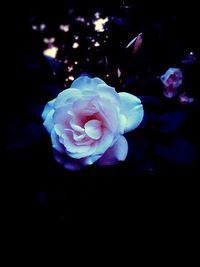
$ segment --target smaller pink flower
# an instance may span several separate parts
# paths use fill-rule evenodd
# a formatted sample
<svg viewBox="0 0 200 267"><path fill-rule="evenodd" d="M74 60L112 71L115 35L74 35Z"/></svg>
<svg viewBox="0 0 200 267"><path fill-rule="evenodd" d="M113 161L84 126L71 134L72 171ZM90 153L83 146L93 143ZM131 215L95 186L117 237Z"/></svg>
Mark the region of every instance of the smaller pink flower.
<svg viewBox="0 0 200 267"><path fill-rule="evenodd" d="M164 87L163 93L165 97L170 98L174 97L177 94L178 90L182 83L183 76L182 71L178 68L172 68L172 67L168 69L165 74L163 74L160 78L161 82L163 83Z"/></svg>
<svg viewBox="0 0 200 267"><path fill-rule="evenodd" d="M186 96L185 91L183 94L179 95L178 99L180 103L181 104L185 104L183 105L187 104L191 104L194 100L194 98L189 98L191 97Z"/></svg>

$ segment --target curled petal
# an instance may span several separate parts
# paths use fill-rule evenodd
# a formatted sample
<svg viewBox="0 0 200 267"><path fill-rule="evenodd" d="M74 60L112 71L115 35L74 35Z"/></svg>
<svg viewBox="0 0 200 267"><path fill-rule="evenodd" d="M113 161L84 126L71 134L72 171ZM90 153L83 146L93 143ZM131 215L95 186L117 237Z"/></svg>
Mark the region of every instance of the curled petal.
<svg viewBox="0 0 200 267"><path fill-rule="evenodd" d="M88 136L93 139L98 140L101 136L101 122L97 120L92 120L88 121L85 125L85 131Z"/></svg>
<svg viewBox="0 0 200 267"><path fill-rule="evenodd" d="M141 103L140 99L135 96L128 93L123 92L119 94L122 104L121 108L122 113L126 116L127 121L126 122L126 128L125 126L124 132L128 132L138 127L139 125L142 121L144 114L143 106Z"/></svg>

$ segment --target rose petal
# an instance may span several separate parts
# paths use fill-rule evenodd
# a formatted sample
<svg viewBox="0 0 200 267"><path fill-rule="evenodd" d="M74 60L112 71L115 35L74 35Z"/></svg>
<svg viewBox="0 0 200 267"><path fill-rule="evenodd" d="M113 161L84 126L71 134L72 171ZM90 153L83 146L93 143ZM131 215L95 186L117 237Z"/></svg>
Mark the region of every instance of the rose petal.
<svg viewBox="0 0 200 267"><path fill-rule="evenodd" d="M68 157L70 156L64 155L60 153L56 150L54 150L54 157L56 161L64 166L64 168L72 171L77 171L83 168L84 166L80 160L78 160Z"/></svg>
<svg viewBox="0 0 200 267"><path fill-rule="evenodd" d="M72 88L77 88L83 90L89 89L92 90L99 84L107 84L104 81L96 77L95 78L91 78L87 76L82 76L80 77L73 81L73 82L70 87L70 88L74 87Z"/></svg>
<svg viewBox="0 0 200 267"><path fill-rule="evenodd" d="M102 156L97 162L97 164L101 166L104 165L114 165L118 163L118 161L124 161L127 155L128 151L128 145L127 141L123 135L121 135L113 146L107 149L105 153Z"/></svg>
<svg viewBox="0 0 200 267"><path fill-rule="evenodd" d="M112 132L115 133L118 131L119 131L119 121L118 114L119 116L117 109L115 105L111 105L111 103L106 99L102 100L104 101L99 101L96 103L96 109L98 112L98 119L102 122L102 126L103 126L108 129Z"/></svg>
<svg viewBox="0 0 200 267"><path fill-rule="evenodd" d="M58 108L63 106L64 105L65 105L71 101L72 101L78 98L82 95L80 91L80 90L74 88L70 88L68 89L67 89L58 94L58 95L54 104L55 108Z"/></svg>
<svg viewBox="0 0 200 267"><path fill-rule="evenodd" d="M102 132L102 136L100 140L97 140L95 144L96 144L95 155L101 155L111 146L114 139L114 136L112 132L107 129L104 129Z"/></svg>
<svg viewBox="0 0 200 267"><path fill-rule="evenodd" d="M128 93L122 92L123 93L119 93L122 105L122 113L126 116L127 120L125 129L124 130L125 133L137 128L142 121L144 114L143 106L141 103L140 99L133 95Z"/></svg>
<svg viewBox="0 0 200 267"><path fill-rule="evenodd" d="M78 132L83 133L85 131L84 128L83 128L76 124L77 123L73 120L75 119L71 119L69 123L72 129Z"/></svg>
<svg viewBox="0 0 200 267"><path fill-rule="evenodd" d="M71 105L69 104L70 105L63 106L55 110L54 114L53 115L53 120L55 124L59 124L64 125L66 126L64 127L71 128L69 122L72 118L72 116L69 111L71 110Z"/></svg>
<svg viewBox="0 0 200 267"><path fill-rule="evenodd" d="M51 139L53 148L60 152L61 153L65 153L65 147L60 143L59 138L54 129L52 129L51 134Z"/></svg>
<svg viewBox="0 0 200 267"><path fill-rule="evenodd" d="M98 92L99 96L108 100L112 103L117 105L118 107L120 104L120 98L118 94L115 90L115 88L111 87L106 84L100 84L96 86L97 87L93 89L97 92Z"/></svg>
<svg viewBox="0 0 200 267"><path fill-rule="evenodd" d="M57 99L54 99L50 101L46 104L41 116L42 116L42 119L45 120L49 112L53 109L54 109L54 104L56 100Z"/></svg>
<svg viewBox="0 0 200 267"><path fill-rule="evenodd" d="M97 161L102 155L92 155L88 157L82 159L82 163L85 165L90 165Z"/></svg>
<svg viewBox="0 0 200 267"><path fill-rule="evenodd" d="M53 118L54 110L52 109L47 115L45 120L43 124L48 132L51 133L51 131L54 126Z"/></svg>
<svg viewBox="0 0 200 267"><path fill-rule="evenodd" d="M73 158L79 159L82 158L89 156L93 154L94 154L95 150L95 146L90 144L88 145L77 145L75 141L73 139L73 135L71 131L72 130L65 130L66 133L67 134L62 136L64 141L64 145L66 149L67 154Z"/></svg>
<svg viewBox="0 0 200 267"><path fill-rule="evenodd" d="M127 121L127 119L125 115L123 114L119 114L119 132L120 134L124 134L124 131L126 127Z"/></svg>
<svg viewBox="0 0 200 267"><path fill-rule="evenodd" d="M85 131L88 136L93 139L98 140L101 136L101 122L98 120L92 120L88 121L85 125Z"/></svg>

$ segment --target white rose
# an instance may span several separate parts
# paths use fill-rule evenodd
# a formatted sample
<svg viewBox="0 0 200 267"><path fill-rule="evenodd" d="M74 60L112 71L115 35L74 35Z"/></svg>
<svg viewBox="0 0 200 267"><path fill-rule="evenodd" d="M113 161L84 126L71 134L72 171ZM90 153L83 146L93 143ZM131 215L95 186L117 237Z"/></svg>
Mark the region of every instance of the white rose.
<svg viewBox="0 0 200 267"><path fill-rule="evenodd" d="M82 168L87 165L91 165L95 162L99 165L110 165L115 164L119 161L125 160L128 152L128 144L123 134L133 130L141 123L144 114L143 107L140 100L135 96L125 92L117 93L114 88L109 86L102 80L98 78L90 78L87 76L81 76L73 82L70 88L63 91L54 99L47 103L42 114L44 125L51 137L52 144L55 151L55 157L57 161L63 164L65 168L72 170L77 170Z"/></svg>

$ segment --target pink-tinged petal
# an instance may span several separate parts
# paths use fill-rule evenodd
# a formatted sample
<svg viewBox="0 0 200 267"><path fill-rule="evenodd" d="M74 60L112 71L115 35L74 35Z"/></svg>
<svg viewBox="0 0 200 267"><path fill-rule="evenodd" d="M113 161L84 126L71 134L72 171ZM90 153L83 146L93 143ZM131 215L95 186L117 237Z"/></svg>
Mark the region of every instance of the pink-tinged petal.
<svg viewBox="0 0 200 267"><path fill-rule="evenodd" d="M72 83L70 88L75 88L83 90L88 90L86 89L92 90L99 84L104 84L106 83L102 80L96 77L95 78L91 78L87 76L82 76L73 81L73 83Z"/></svg>
<svg viewBox="0 0 200 267"><path fill-rule="evenodd" d="M43 120L45 120L49 112L53 109L54 109L54 104L56 100L57 99L54 99L50 101L46 104L41 116L42 116Z"/></svg>
<svg viewBox="0 0 200 267"><path fill-rule="evenodd" d="M142 121L144 114L143 106L141 103L140 99L133 95L128 93L122 92L123 93L119 93L119 94L121 101L122 107L121 105L121 110L124 115L125 115L127 120L125 129L124 130L125 133L137 128Z"/></svg>
<svg viewBox="0 0 200 267"><path fill-rule="evenodd" d="M124 136L121 135L112 147L108 148L106 151L102 156L96 163L101 166L104 165L114 165L118 163L120 161L124 161L127 155L128 151L128 144Z"/></svg>
<svg viewBox="0 0 200 267"><path fill-rule="evenodd" d="M74 158L79 159L92 155L94 155L96 148L95 143L93 144L84 145L80 145L76 144L76 143L73 139L73 135L71 131L70 130L66 130L66 132L67 134L62 136L64 141L64 145L66 149L66 153L71 157Z"/></svg>
<svg viewBox="0 0 200 267"><path fill-rule="evenodd" d="M110 101L110 103L118 106L120 105L120 98L117 92L116 92L114 87L111 87L105 84L99 84L95 89L94 87L95 92L97 92L100 97L103 98L104 98Z"/></svg>
<svg viewBox="0 0 200 267"><path fill-rule="evenodd" d="M50 134L51 132L51 131L54 126L53 118L54 110L51 110L47 115L47 116L43 124L46 129Z"/></svg>
<svg viewBox="0 0 200 267"><path fill-rule="evenodd" d="M92 120L88 121L85 125L85 131L88 136L93 139L98 140L101 136L101 122L98 120Z"/></svg>
<svg viewBox="0 0 200 267"><path fill-rule="evenodd" d="M71 120L72 116L73 115L69 114L70 108L71 110L71 105L69 104L70 105L63 106L55 110L54 114L53 115L53 120L55 124L58 124L65 125L65 127L70 127L69 122Z"/></svg>
<svg viewBox="0 0 200 267"><path fill-rule="evenodd" d="M51 139L53 148L61 153L65 153L65 147L60 143L59 138L59 137L56 133L54 129L51 131Z"/></svg>
<svg viewBox="0 0 200 267"><path fill-rule="evenodd" d="M65 131L71 131L73 136L73 140L76 142L74 142L77 146L78 143L84 139L85 139L86 135L85 133L78 135L76 134L74 130L70 129L66 129Z"/></svg>
<svg viewBox="0 0 200 267"><path fill-rule="evenodd" d="M81 93L80 90L74 88L71 88L67 89L58 94L58 95L54 104L55 108L58 108L63 106L70 102L72 102L76 99L80 97L81 97Z"/></svg>
<svg viewBox="0 0 200 267"><path fill-rule="evenodd" d="M85 132L84 128L83 128L76 124L77 123L73 120L75 119L71 119L69 123L70 125L73 130L81 133Z"/></svg>

